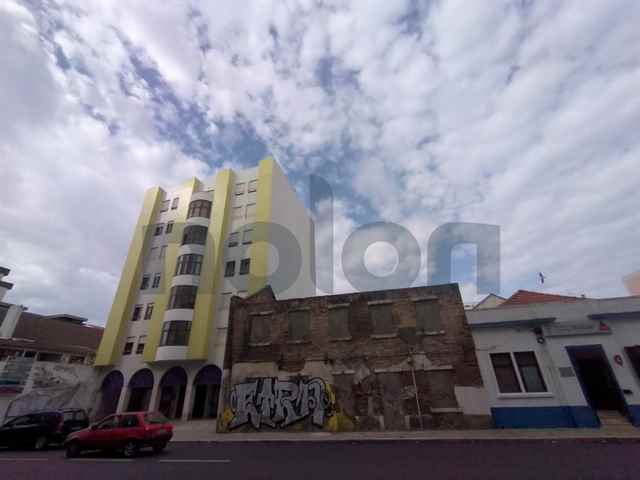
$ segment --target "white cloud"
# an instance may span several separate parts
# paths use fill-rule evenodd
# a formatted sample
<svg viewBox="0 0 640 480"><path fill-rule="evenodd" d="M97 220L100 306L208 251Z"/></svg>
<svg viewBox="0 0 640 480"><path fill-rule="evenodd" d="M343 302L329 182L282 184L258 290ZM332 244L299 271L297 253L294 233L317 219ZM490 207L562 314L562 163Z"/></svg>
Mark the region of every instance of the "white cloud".
<svg viewBox="0 0 640 480"><path fill-rule="evenodd" d="M358 225L382 219L406 226L422 245L422 279L428 238L437 225L450 220L489 223L501 226L503 293L536 286L537 271L545 271L547 291L609 295L624 293L621 277L639 268L637 161L640 151L637 127L640 123L639 5L631 0L556 2L364 2L164 2L150 10L146 3L44 3L41 10L4 1L0 17L0 34L6 39L0 77L0 147L2 166L0 262L13 267L14 297L45 310L74 310L104 321L144 188L156 184L170 185L192 174L206 175L214 167L183 146L211 136L220 146L230 142L223 125L248 125L293 176L315 170L335 185L335 286L340 292L351 289L342 272L340 253L344 240ZM185 121L185 112L206 120L208 125ZM318 232L320 244L328 242L327 229ZM465 294L475 296L469 282L463 278ZM229 162L225 152L211 156ZM371 261L385 264L381 253Z"/></svg>

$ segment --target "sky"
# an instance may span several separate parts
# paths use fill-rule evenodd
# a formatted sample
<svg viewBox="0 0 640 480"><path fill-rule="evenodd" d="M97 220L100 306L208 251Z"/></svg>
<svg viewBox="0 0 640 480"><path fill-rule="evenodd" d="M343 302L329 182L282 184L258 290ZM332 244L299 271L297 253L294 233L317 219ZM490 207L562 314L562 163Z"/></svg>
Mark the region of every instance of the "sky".
<svg viewBox="0 0 640 480"><path fill-rule="evenodd" d="M171 187L194 175L206 179L222 167L243 168L253 166L268 153L275 157L307 205L309 173L323 177L334 191L333 258L319 258L319 265L333 265L334 292L353 291L341 266L341 252L345 239L358 228L379 221L394 222L411 231L421 248L418 284L426 283L426 243L435 228L450 221L496 225L500 230L500 292L504 296L521 289L598 297L626 295L622 277L640 269L640 2L616 0L478 2L424 0L146 2L2 0L0 10L0 264L12 269L6 280L16 284L5 299L39 313L70 313L88 317L93 324L105 324L146 188L156 185ZM453 281L459 281L466 302L480 298L475 283L475 247L463 245L453 250ZM387 243L375 243L365 252L366 265L377 276L393 272L397 254ZM318 230L318 243L327 242L329 230Z"/></svg>

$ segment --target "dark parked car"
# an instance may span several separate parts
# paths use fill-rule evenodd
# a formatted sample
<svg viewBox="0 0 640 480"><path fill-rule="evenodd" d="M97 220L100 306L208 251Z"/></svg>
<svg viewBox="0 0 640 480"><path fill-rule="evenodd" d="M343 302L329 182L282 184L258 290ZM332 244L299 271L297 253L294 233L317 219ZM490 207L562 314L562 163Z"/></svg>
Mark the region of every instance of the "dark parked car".
<svg viewBox="0 0 640 480"><path fill-rule="evenodd" d="M62 444L68 435L73 432L85 428L89 425L88 417L85 411L80 409L64 409L66 410L41 411L19 416L8 420L0 429L0 446L12 448L33 448L40 450L52 444Z"/></svg>
<svg viewBox="0 0 640 480"><path fill-rule="evenodd" d="M128 413L110 415L89 428L70 434L65 443L67 457L77 457L82 451L91 450L99 450L122 451L125 457L134 457L142 447L152 447L155 453L160 453L171 439L173 434L173 426L161 413L147 412L126 412Z"/></svg>

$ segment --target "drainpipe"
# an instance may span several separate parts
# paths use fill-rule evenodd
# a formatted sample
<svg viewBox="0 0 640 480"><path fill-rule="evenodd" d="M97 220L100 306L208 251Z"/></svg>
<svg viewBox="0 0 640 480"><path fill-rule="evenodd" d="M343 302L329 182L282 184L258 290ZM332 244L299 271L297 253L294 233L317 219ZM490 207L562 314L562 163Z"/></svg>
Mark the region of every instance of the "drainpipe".
<svg viewBox="0 0 640 480"><path fill-rule="evenodd" d="M409 347L409 358L408 362L411 368L412 379L414 388L417 410L419 418L419 424L422 431L424 429L420 403L417 384L415 373L414 364L413 352L411 347Z"/></svg>

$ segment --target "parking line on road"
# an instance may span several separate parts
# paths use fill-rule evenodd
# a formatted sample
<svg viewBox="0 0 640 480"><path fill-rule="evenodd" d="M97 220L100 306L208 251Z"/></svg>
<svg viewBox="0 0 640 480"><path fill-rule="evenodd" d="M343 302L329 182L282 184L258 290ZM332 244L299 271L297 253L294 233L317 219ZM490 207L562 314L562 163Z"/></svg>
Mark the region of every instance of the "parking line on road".
<svg viewBox="0 0 640 480"><path fill-rule="evenodd" d="M1 462L2 461L46 461L50 459L47 457L0 457Z"/></svg>
<svg viewBox="0 0 640 480"><path fill-rule="evenodd" d="M75 462L99 462L124 463L132 462L133 460L134 459L129 459L107 458L73 458L75 459L70 459L70 461Z"/></svg>
<svg viewBox="0 0 640 480"><path fill-rule="evenodd" d="M231 463L231 459L162 459L158 461L161 463Z"/></svg>

